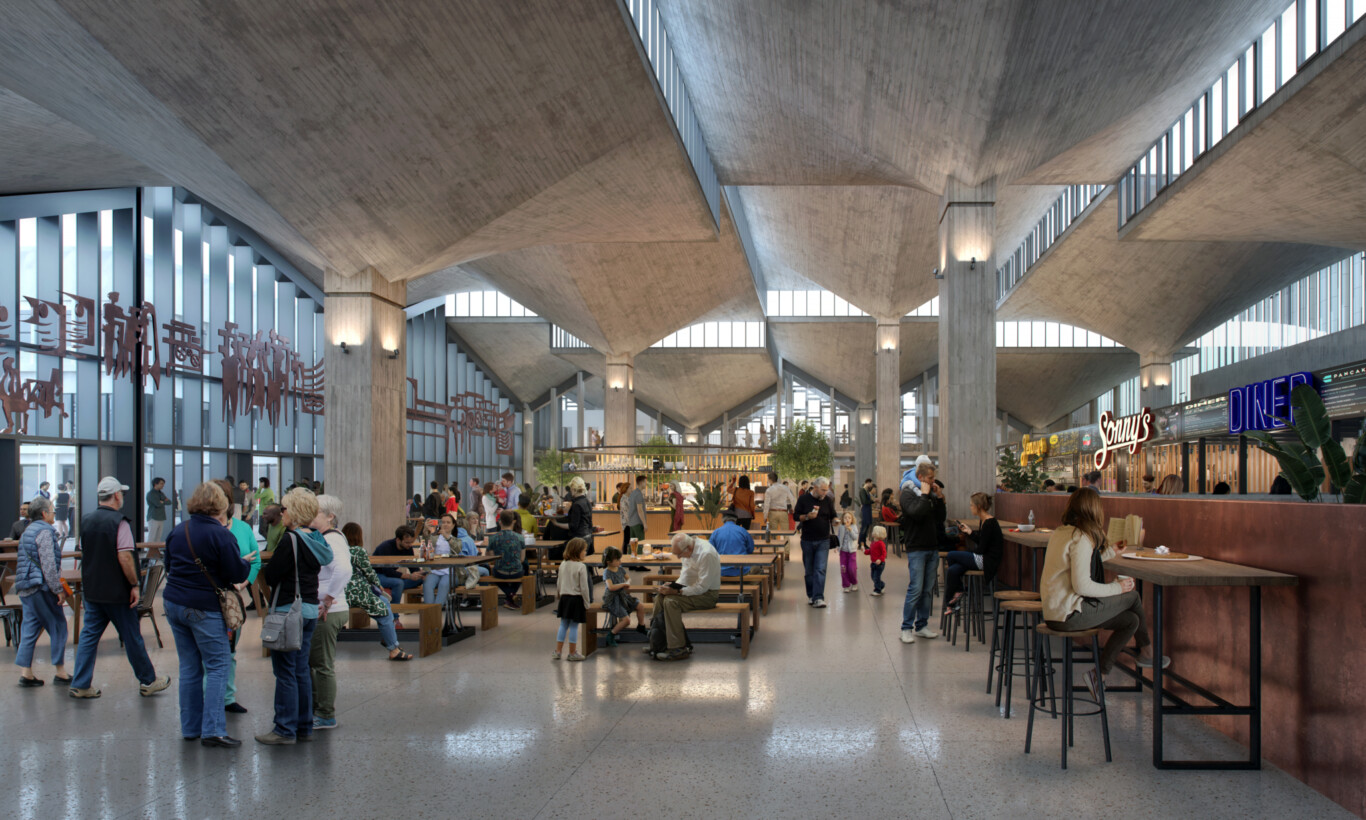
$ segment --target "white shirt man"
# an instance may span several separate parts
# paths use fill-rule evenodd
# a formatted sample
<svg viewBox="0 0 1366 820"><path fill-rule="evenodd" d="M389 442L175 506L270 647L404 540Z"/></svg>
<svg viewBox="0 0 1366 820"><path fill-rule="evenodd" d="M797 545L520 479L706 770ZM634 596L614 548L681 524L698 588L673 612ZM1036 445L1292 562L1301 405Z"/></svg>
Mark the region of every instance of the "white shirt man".
<svg viewBox="0 0 1366 820"><path fill-rule="evenodd" d="M721 581L719 556L710 543L703 539L679 533L672 538L671 552L681 560L681 570L678 582L680 589L666 584L659 588L656 604L665 623L668 651L656 660L673 661L685 659L689 654L682 618L683 612L715 608L719 596Z"/></svg>
<svg viewBox="0 0 1366 820"><path fill-rule="evenodd" d="M765 521L770 529L780 528L785 522L790 528L793 523L789 517L784 522L781 515L774 519L774 512L782 514L790 513L795 503L795 499L790 488L778 482L777 475L770 473L769 478L769 486L765 489L764 500L764 509Z"/></svg>

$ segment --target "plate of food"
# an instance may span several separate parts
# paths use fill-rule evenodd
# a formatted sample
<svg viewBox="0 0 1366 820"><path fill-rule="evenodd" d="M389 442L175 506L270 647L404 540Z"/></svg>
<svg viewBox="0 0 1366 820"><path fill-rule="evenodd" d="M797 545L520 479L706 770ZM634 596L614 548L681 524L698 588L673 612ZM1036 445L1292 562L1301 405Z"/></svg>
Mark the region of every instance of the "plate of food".
<svg viewBox="0 0 1366 820"><path fill-rule="evenodd" d="M1163 547L1153 549L1139 549L1122 553L1123 557L1140 560L1177 561L1188 561L1201 560L1200 556L1171 551Z"/></svg>

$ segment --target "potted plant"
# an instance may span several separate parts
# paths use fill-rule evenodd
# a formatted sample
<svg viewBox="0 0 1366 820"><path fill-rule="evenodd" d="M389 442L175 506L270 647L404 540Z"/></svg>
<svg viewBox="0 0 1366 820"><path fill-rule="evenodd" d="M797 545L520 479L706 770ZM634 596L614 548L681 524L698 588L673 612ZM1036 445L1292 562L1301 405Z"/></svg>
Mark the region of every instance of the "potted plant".
<svg viewBox="0 0 1366 820"><path fill-rule="evenodd" d="M719 482L712 486L700 485L692 500L694 506L698 511L700 516L706 519L708 529L715 529L717 519L723 510L724 490L724 485Z"/></svg>
<svg viewBox="0 0 1366 820"><path fill-rule="evenodd" d="M1040 458L1026 459L1027 464L1021 464L1015 449L1007 447L1001 454L997 467L998 476L1002 487L1008 492L1028 493L1041 492L1047 475L1042 466Z"/></svg>
<svg viewBox="0 0 1366 820"><path fill-rule="evenodd" d="M1320 489L1326 476L1340 490L1342 503L1366 504L1366 455L1362 449L1362 438L1366 436L1366 423L1361 430L1350 461L1340 442L1332 437L1332 426L1322 399L1312 386L1301 384L1292 389L1290 400L1293 421L1287 423L1297 440L1278 440L1266 431L1251 431L1245 434L1258 443L1259 448L1276 458L1281 470L1280 475L1286 478L1294 492L1306 501L1320 500Z"/></svg>

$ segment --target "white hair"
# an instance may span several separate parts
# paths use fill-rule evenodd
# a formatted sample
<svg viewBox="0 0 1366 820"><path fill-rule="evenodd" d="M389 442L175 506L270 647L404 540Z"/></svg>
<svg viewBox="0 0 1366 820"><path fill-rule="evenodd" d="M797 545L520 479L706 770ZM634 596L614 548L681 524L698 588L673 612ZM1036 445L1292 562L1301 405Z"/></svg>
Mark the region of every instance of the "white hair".
<svg viewBox="0 0 1366 820"><path fill-rule="evenodd" d="M576 476L569 482L569 490L572 496L576 497L586 495L586 487L585 483L581 477Z"/></svg>
<svg viewBox="0 0 1366 820"><path fill-rule="evenodd" d="M811 485L814 487L830 487L830 479L823 477L818 477L811 480Z"/></svg>
<svg viewBox="0 0 1366 820"><path fill-rule="evenodd" d="M335 496L327 494L317 496L319 513L330 517L333 521L334 525L339 520L344 508L340 499Z"/></svg>
<svg viewBox="0 0 1366 820"><path fill-rule="evenodd" d="M27 503L29 507L28 517L32 520L37 520L41 518L44 513L53 509L53 502L42 496L37 496Z"/></svg>
<svg viewBox="0 0 1366 820"><path fill-rule="evenodd" d="M676 552L681 549L695 549L696 539L694 536L683 533L675 533L671 540L671 551Z"/></svg>

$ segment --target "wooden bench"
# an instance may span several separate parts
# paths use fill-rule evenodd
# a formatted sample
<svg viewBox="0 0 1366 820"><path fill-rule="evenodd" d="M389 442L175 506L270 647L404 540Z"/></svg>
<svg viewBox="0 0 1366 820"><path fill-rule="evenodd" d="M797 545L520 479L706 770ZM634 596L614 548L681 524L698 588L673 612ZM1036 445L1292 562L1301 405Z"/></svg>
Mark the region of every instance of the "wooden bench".
<svg viewBox="0 0 1366 820"><path fill-rule="evenodd" d="M419 657L425 657L439 651L441 647L442 617L441 606L434 604L405 604L391 604L391 609L395 616L406 614L415 614L418 620L418 631ZM370 628L371 619L368 613L363 609L352 607L349 611L350 618L347 629L358 630Z"/></svg>
<svg viewBox="0 0 1366 820"><path fill-rule="evenodd" d="M747 602L721 603L710 609L683 612L685 618L695 615L720 614L735 614L737 618L737 629L740 639L740 648L742 660L747 658L750 646L752 634L758 630L759 622L759 609L756 601L751 600ZM598 615L605 613L601 605L596 603L587 607L589 622L585 623L579 649L586 658L597 650ZM652 612L654 604L643 604L646 610ZM746 623L748 613L750 623Z"/></svg>
<svg viewBox="0 0 1366 820"><path fill-rule="evenodd" d="M758 600L764 614L767 614L773 595L774 581L773 577L756 570L750 572L744 576L742 581L740 576L721 576L722 590L726 594L726 587L756 587L759 593ZM665 583L677 580L677 575L665 574L658 574L646 575L643 579L648 583Z"/></svg>
<svg viewBox="0 0 1366 820"><path fill-rule="evenodd" d="M536 610L537 599L536 586L537 576L529 575L507 579L498 579L490 575L479 577L479 583L480 587L489 587L496 592L501 591L501 587L495 585L517 583L521 585L521 614L533 614Z"/></svg>
<svg viewBox="0 0 1366 820"><path fill-rule="evenodd" d="M480 599L481 630L490 630L498 626L498 599L499 591L496 587L481 585L473 589L468 589L462 586L454 592L458 595L464 597L473 597Z"/></svg>

